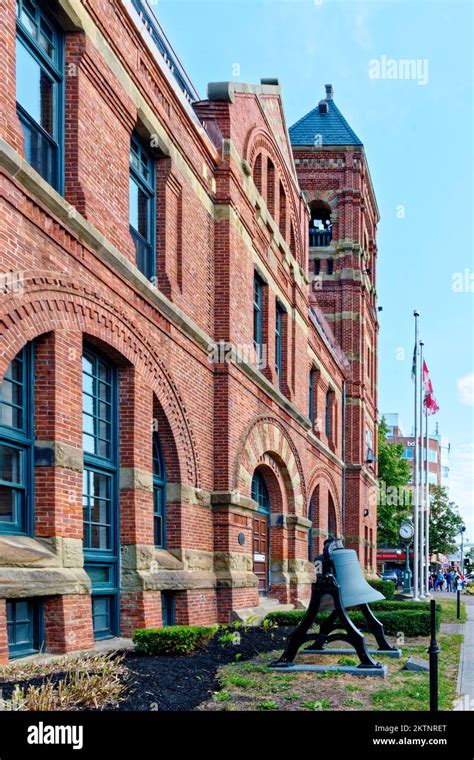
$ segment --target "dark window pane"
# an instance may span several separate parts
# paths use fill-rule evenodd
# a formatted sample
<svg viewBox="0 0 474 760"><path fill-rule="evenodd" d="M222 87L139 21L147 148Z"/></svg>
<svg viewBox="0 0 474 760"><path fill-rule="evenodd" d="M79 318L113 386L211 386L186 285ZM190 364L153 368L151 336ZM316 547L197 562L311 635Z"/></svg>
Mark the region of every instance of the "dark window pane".
<svg viewBox="0 0 474 760"><path fill-rule="evenodd" d="M92 473L93 477L93 492L96 497L109 498L110 494L110 477L96 472Z"/></svg>
<svg viewBox="0 0 474 760"><path fill-rule="evenodd" d="M17 40L17 72L16 93L18 102L33 120L43 128L51 137L55 137L54 121L55 117L55 84L21 42Z"/></svg>
<svg viewBox="0 0 474 760"><path fill-rule="evenodd" d="M82 358L82 366L83 372L88 374L89 375L93 375L93 358L88 355L84 354ZM92 390L88 391L92 393Z"/></svg>
<svg viewBox="0 0 474 760"><path fill-rule="evenodd" d="M15 522L16 520L15 510L16 496L14 489L4 486L0 486L0 522L9 523Z"/></svg>
<svg viewBox="0 0 474 760"><path fill-rule="evenodd" d="M111 449L110 444L100 438L97 442L97 452L96 450L97 455L103 458L109 459L111 455Z"/></svg>
<svg viewBox="0 0 474 760"><path fill-rule="evenodd" d="M20 17L23 24L29 33L35 38L37 33L37 26L35 20L35 10L33 4L26 0L23 3L23 8Z"/></svg>
<svg viewBox="0 0 474 760"><path fill-rule="evenodd" d="M104 383L105 382L99 382L98 385L99 385L98 392L98 396L101 401L109 401L110 399L110 387L109 385Z"/></svg>
<svg viewBox="0 0 474 760"><path fill-rule="evenodd" d="M130 219L130 224L145 240L149 240L149 210L150 198L146 195L131 176L129 189L130 203L129 207Z"/></svg>
<svg viewBox="0 0 474 760"><path fill-rule="evenodd" d="M110 523L109 510L109 504L107 501L99 499L95 499L92 506L91 514L91 518L92 522L106 524Z"/></svg>
<svg viewBox="0 0 474 760"><path fill-rule="evenodd" d="M4 445L0 446L0 480L11 483L22 484L23 472L23 453L21 450Z"/></svg>
<svg viewBox="0 0 474 760"><path fill-rule="evenodd" d="M48 23L43 19L41 19L40 28L38 39L39 45L48 56L52 59L54 58L54 33Z"/></svg>

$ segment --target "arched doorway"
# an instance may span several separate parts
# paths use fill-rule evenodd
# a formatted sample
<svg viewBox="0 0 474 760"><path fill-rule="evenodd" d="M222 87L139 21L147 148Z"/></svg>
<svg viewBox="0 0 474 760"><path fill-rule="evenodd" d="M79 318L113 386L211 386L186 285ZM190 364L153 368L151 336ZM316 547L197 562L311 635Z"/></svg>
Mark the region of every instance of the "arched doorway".
<svg viewBox="0 0 474 760"><path fill-rule="evenodd" d="M252 480L252 498L258 505L258 509L253 518L253 571L258 579L258 589L259 593L266 594L269 589L269 558L270 536L270 499L268 490L263 475L258 469L254 474Z"/></svg>

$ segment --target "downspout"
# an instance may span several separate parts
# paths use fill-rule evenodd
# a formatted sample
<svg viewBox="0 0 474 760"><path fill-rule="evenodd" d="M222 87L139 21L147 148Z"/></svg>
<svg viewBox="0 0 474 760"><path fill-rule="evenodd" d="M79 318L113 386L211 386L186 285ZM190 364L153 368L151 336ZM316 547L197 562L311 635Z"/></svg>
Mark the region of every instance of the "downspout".
<svg viewBox="0 0 474 760"><path fill-rule="evenodd" d="M345 521L346 509L345 505L346 493L346 379L343 380L342 395L342 459L343 463L342 472L342 486L341 505L343 537L345 536Z"/></svg>

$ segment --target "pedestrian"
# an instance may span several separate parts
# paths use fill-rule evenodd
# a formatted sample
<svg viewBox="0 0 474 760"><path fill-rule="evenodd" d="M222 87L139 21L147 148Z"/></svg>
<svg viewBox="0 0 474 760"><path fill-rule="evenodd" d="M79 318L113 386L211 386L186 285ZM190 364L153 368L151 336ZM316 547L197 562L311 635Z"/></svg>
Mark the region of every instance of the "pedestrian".
<svg viewBox="0 0 474 760"><path fill-rule="evenodd" d="M442 586L444 578L443 574L441 570L439 570L437 574L437 576L435 586L435 590L437 591L442 590Z"/></svg>
<svg viewBox="0 0 474 760"><path fill-rule="evenodd" d="M447 587L447 591L450 592L452 591L452 583L453 577L451 571L449 570L446 576Z"/></svg>

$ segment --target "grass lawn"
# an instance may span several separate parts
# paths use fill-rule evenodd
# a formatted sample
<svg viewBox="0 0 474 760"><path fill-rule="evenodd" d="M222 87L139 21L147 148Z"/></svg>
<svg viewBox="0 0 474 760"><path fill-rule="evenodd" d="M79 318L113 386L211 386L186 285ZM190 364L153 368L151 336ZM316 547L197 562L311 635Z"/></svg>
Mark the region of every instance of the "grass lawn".
<svg viewBox="0 0 474 760"><path fill-rule="evenodd" d="M262 711L276 710L293 711L338 710L342 711L361 710L407 711L416 710L429 710L429 674L401 670L409 656L428 660L427 650L429 642L427 638L415 638L406 641L401 659L380 658L389 667L386 679L354 676L344 674L286 673L269 670L266 665L278 656L280 652L266 653L249 662L238 662L222 667L219 672L220 691L215 693L212 699L200 705L199 709L208 711L227 710ZM456 685L462 635L440 634L437 640L442 650L439 657L440 671L440 693L439 702L441 710L450 710L456 695ZM304 662L319 664L336 664L342 659L337 656L311 656L304 656ZM341 664L351 664L346 655Z"/></svg>
<svg viewBox="0 0 474 760"><path fill-rule="evenodd" d="M442 617L442 623L466 623L466 606L461 597L460 616L459 621L456 617L456 596L454 593L452 599L442 598L436 596L434 592L433 598L442 605L443 612Z"/></svg>

